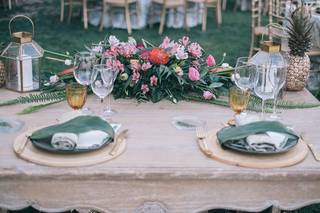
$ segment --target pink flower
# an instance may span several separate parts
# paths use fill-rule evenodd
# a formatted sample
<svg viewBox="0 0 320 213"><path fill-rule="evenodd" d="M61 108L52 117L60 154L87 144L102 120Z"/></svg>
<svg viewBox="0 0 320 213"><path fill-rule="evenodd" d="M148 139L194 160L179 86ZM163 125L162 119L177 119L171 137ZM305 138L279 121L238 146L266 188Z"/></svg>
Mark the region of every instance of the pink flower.
<svg viewBox="0 0 320 213"><path fill-rule="evenodd" d="M139 72L141 69L141 65L138 60L130 60L130 65L131 69L135 72Z"/></svg>
<svg viewBox="0 0 320 213"><path fill-rule="evenodd" d="M185 36L183 36L179 41L182 45L187 46L189 43L189 37Z"/></svg>
<svg viewBox="0 0 320 213"><path fill-rule="evenodd" d="M150 50L146 50L144 51L140 54L140 58L146 61L148 61L150 56Z"/></svg>
<svg viewBox="0 0 320 213"><path fill-rule="evenodd" d="M170 42L171 42L170 38L166 36L163 40L163 41L159 47L165 49L169 48L170 46Z"/></svg>
<svg viewBox="0 0 320 213"><path fill-rule="evenodd" d="M215 66L216 65L215 58L211 55L209 55L206 60L207 65L210 66Z"/></svg>
<svg viewBox="0 0 320 213"><path fill-rule="evenodd" d="M115 71L119 72L123 72L124 70L124 65L118 60L109 59L106 61L106 65L110 68L111 68Z"/></svg>
<svg viewBox="0 0 320 213"><path fill-rule="evenodd" d="M147 71L148 70L152 67L151 63L147 62L148 63L143 63L141 68L142 68L143 71Z"/></svg>
<svg viewBox="0 0 320 213"><path fill-rule="evenodd" d="M188 75L190 80L192 81L196 81L200 79L200 74L198 70L193 67L190 67L189 70Z"/></svg>
<svg viewBox="0 0 320 213"><path fill-rule="evenodd" d="M153 86L157 86L158 79L154 74L151 78L150 76L150 85Z"/></svg>
<svg viewBox="0 0 320 213"><path fill-rule="evenodd" d="M142 84L141 86L141 90L143 94L147 94L145 93L149 92L149 88L147 84Z"/></svg>
<svg viewBox="0 0 320 213"><path fill-rule="evenodd" d="M138 72L133 72L132 78L132 82L133 80L136 84L140 79L140 73Z"/></svg>
<svg viewBox="0 0 320 213"><path fill-rule="evenodd" d="M143 43L138 43L136 46L136 48L140 49L144 49L145 47Z"/></svg>
<svg viewBox="0 0 320 213"><path fill-rule="evenodd" d="M201 66L198 60L194 60L193 62L192 60L192 66L196 68L196 69L200 69Z"/></svg>
<svg viewBox="0 0 320 213"><path fill-rule="evenodd" d="M189 53L185 52L185 47L181 45L180 45L177 50L175 55L178 60L184 60L188 58L188 54Z"/></svg>
<svg viewBox="0 0 320 213"><path fill-rule="evenodd" d="M198 43L194 42L195 43L191 43L188 48L188 52L194 57L196 58L200 58L202 55L202 49L200 45Z"/></svg>
<svg viewBox="0 0 320 213"><path fill-rule="evenodd" d="M137 49L135 45L130 43L126 43L122 42L122 44L121 42L118 48L118 53L123 56L127 58L131 57L131 56L137 52Z"/></svg>
<svg viewBox="0 0 320 213"><path fill-rule="evenodd" d="M214 98L213 92L212 94L210 91L204 91L203 93L203 97L205 100L209 100L213 98Z"/></svg>
<svg viewBox="0 0 320 213"><path fill-rule="evenodd" d="M116 57L117 55L117 50L115 48L111 48L107 50L104 52L104 57L107 58Z"/></svg>
<svg viewBox="0 0 320 213"><path fill-rule="evenodd" d="M178 43L174 42L173 41L170 45L171 47L170 51L169 51L171 55L175 55L176 54L178 49L180 45Z"/></svg>

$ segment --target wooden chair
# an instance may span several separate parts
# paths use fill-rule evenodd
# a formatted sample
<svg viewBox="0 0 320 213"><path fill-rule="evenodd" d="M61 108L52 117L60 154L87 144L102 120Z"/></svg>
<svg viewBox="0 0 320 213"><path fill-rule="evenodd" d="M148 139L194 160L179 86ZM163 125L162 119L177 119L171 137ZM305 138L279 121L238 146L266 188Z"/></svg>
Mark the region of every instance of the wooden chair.
<svg viewBox="0 0 320 213"><path fill-rule="evenodd" d="M4 6L6 1L7 1L9 10L12 10L12 0L6 0L2 0ZM18 3L18 0L14 0L14 2L17 6Z"/></svg>
<svg viewBox="0 0 320 213"><path fill-rule="evenodd" d="M262 5L261 0L252 0L252 4L251 13L252 13L251 18L251 43L249 53L249 57L251 57L254 51L258 51L259 49L259 47L257 45L257 37L263 35L268 35L268 28L264 26L261 26L261 15Z"/></svg>
<svg viewBox="0 0 320 213"><path fill-rule="evenodd" d="M64 18L64 12L65 6L67 6L69 7L68 18L68 24L69 22L70 24L73 11L73 6L77 5L82 6L83 19L84 27L86 30L88 27L88 13L91 9L89 11L88 6L88 0L60 0L61 3L60 8L61 6L60 17L60 21L63 22Z"/></svg>
<svg viewBox="0 0 320 213"><path fill-rule="evenodd" d="M141 14L139 0L103 0L102 13L101 19L100 22L100 31L102 31L104 26L104 15L106 12L108 13L110 18L111 24L112 26L112 8L124 8L125 18L127 26L128 34L130 35L132 32L132 27L130 15L133 14L134 14L138 17L137 18L138 21ZM130 4L132 4L135 3L136 5L135 10L130 13Z"/></svg>
<svg viewBox="0 0 320 213"><path fill-rule="evenodd" d="M221 0L186 0L186 4L191 3L189 2L196 3L201 3L203 4L202 19L202 31L205 32L206 30L207 20L208 8L216 8L216 18L217 24L219 27L222 23L222 17Z"/></svg>
<svg viewBox="0 0 320 213"><path fill-rule="evenodd" d="M162 11L160 15L161 15L160 21L159 34L162 34L164 29L165 22L166 20L167 10L172 9L174 10L175 16L176 17L177 12L178 14L178 9L179 7L183 7L184 9L184 26L186 29L187 25L187 19L186 15L187 11L186 4L185 0L152 0L151 3L150 14L149 25L151 26L153 22L153 18L156 14L157 15L154 8L155 4L162 6Z"/></svg>

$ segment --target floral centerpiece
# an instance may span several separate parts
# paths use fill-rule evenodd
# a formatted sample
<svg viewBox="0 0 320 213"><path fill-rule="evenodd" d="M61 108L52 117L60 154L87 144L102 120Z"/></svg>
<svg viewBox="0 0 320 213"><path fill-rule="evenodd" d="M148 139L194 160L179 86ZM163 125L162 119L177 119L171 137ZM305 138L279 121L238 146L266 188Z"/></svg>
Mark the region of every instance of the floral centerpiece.
<svg viewBox="0 0 320 213"><path fill-rule="evenodd" d="M106 42L101 42L96 47L89 49L100 58L100 62L105 63L119 73L115 84L113 93L116 98L124 98L128 97L135 98L139 101L148 101L157 102L168 97L171 101L176 102L182 99L190 93L202 95L203 99L214 99L219 95L219 91L225 86L229 84L229 76L231 70L228 65L224 64L224 68L221 68L224 56L220 63L216 63L215 58L211 55L206 55L202 47L196 42L191 42L188 37L184 36L176 42L165 37L160 45L156 47L143 39L141 43L137 43L131 36L127 42L121 42L114 36L110 36Z"/></svg>

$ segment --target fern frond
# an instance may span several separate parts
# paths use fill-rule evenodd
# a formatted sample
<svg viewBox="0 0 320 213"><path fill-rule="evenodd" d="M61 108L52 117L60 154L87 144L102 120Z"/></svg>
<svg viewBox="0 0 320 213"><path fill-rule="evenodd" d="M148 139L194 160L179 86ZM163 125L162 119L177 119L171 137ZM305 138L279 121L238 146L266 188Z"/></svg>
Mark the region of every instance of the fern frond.
<svg viewBox="0 0 320 213"><path fill-rule="evenodd" d="M61 100L52 102L49 103L36 105L34 106L30 106L24 109L20 112L18 114L20 115L33 113L38 111L43 108L47 107L47 106L55 104L63 101L64 100Z"/></svg>
<svg viewBox="0 0 320 213"><path fill-rule="evenodd" d="M21 96L15 99L10 100L3 102L0 103L0 106L5 106L17 104L37 103L45 102L49 102L60 101L65 100L65 91L61 91L57 92L45 93L31 94L27 96Z"/></svg>

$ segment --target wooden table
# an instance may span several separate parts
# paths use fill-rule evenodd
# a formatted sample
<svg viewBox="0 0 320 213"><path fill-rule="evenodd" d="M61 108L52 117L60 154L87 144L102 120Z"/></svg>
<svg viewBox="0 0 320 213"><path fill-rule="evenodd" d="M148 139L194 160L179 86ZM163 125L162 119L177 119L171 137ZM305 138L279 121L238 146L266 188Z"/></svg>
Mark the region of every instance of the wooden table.
<svg viewBox="0 0 320 213"><path fill-rule="evenodd" d="M12 143L17 134L1 135L0 146L0 207L13 210L23 208L30 205L42 211L55 212L70 209L95 209L105 212L184 212L198 212L216 208L222 208L253 211L259 211L273 205L275 210L280 209L295 209L307 205L320 202L320 162L316 162L310 153L304 162L288 168L259 170L230 166L207 158L199 151L195 139L195 133L191 131L180 131L174 128L171 123L172 117L180 115L193 115L206 120L209 128L215 130L221 128L221 124L231 117L233 113L230 109L213 105L201 103L181 102L175 104L165 101L155 104L149 103L137 104L135 100L118 100L112 104L119 113L113 119L120 122L129 130L126 153L113 161L98 165L79 168L57 168L42 166L27 162L16 157L12 149ZM306 142L314 143L320 151L320 108L289 110L283 112L283 117L298 130L305 133ZM25 129L34 126L43 125L54 122L61 114L70 110L68 105L64 102L59 104L50 106L37 113L17 117L25 122ZM306 90L298 93L287 93L286 99L313 102L317 102ZM0 108L0 115L13 116L25 106L17 105ZM0 93L1 100L15 97L19 94L2 89ZM88 104L91 108L102 109L96 97L90 96Z"/></svg>

